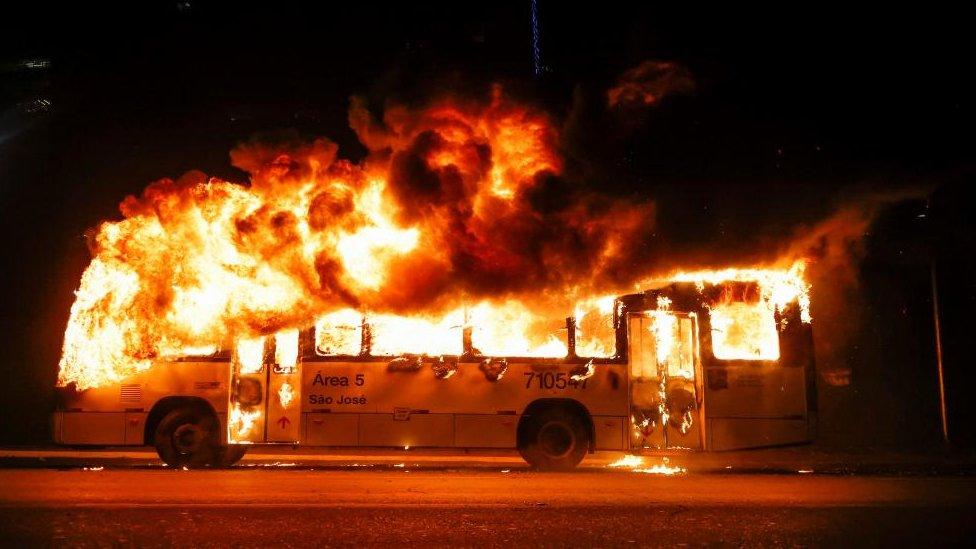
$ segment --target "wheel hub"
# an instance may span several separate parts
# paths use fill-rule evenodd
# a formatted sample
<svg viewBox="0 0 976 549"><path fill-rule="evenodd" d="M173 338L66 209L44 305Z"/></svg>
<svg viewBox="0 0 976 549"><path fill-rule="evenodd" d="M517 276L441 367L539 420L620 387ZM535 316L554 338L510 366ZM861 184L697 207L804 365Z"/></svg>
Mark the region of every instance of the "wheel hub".
<svg viewBox="0 0 976 549"><path fill-rule="evenodd" d="M199 426L195 424L185 424L178 427L173 434L173 447L181 454L186 455L195 453L200 449L205 437L205 431Z"/></svg>
<svg viewBox="0 0 976 549"><path fill-rule="evenodd" d="M569 454L572 450L575 444L575 437L571 429L563 423L557 422L550 422L543 425L539 432L539 444L544 453L553 458L562 458Z"/></svg>

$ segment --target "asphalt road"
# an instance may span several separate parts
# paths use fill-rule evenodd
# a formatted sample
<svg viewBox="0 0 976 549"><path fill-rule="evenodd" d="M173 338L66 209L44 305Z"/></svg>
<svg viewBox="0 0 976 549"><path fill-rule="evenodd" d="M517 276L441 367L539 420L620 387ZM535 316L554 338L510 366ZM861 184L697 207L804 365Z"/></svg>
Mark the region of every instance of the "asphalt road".
<svg viewBox="0 0 976 549"><path fill-rule="evenodd" d="M564 546L665 545L715 543L739 544L862 545L965 543L976 538L976 477L869 477L818 475L679 475L670 477L615 470L557 474L512 470L427 470L394 467L357 470L325 470L270 467L207 471L153 469L51 470L0 469L0 541L3 545L182 546L350 546L404 544L501 546L514 544Z"/></svg>

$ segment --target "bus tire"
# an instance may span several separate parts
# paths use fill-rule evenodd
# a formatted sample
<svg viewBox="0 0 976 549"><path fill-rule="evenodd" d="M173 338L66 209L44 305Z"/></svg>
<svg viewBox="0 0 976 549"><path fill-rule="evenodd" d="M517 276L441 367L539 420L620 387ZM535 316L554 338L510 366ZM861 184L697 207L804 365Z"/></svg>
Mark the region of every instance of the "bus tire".
<svg viewBox="0 0 976 549"><path fill-rule="evenodd" d="M518 449L523 458L535 469L550 471L565 471L574 469L582 460L589 448L589 434L583 419L576 413L563 407L549 405L538 412L528 416L520 427Z"/></svg>
<svg viewBox="0 0 976 549"><path fill-rule="evenodd" d="M154 438L154 444L159 455L163 462L172 467L200 468L212 464L216 458L219 447L218 440L219 422L212 412L196 406L182 406L171 411L162 419L157 427Z"/></svg>
<svg viewBox="0 0 976 549"><path fill-rule="evenodd" d="M222 445L217 448L214 459L210 465L221 468L230 467L238 462L245 454L247 450L247 445Z"/></svg>

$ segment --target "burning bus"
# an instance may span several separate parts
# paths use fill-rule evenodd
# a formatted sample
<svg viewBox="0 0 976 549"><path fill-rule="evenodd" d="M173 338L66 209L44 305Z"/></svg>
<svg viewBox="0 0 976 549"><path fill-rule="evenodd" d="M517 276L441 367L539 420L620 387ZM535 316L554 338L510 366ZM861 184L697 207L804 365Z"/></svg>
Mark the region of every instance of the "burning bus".
<svg viewBox="0 0 976 549"><path fill-rule="evenodd" d="M799 264L788 270L734 270L679 274L630 295L592 299L579 304L571 316L555 320L534 317L515 303L504 305L485 303L450 311L438 318L361 313L347 308L326 315L304 330L289 330L204 349L184 349L180 356L160 358L148 368L112 382L78 391L71 385L61 389L59 407L53 416L54 439L65 445L154 445L163 461L174 466L225 466L236 462L250 445L295 444L317 447L471 448L516 449L530 465L542 469L573 469L589 451L612 450L632 453L737 449L808 442L812 439L816 415L808 289Z"/></svg>
<svg viewBox="0 0 976 549"><path fill-rule="evenodd" d="M655 281L639 281L649 273L667 273L695 255L666 247L655 226L659 207L652 201L604 194L579 173L565 173L559 125L544 111L511 100L495 85L487 98L469 99L447 96L412 106L390 104L380 120L354 99L349 123L368 153L356 162L337 157L338 145L325 139L302 143L245 142L231 152L231 163L250 174L245 184L189 172L177 180L163 179L121 202L122 220L106 221L88 235L93 259L82 275L65 332L58 379L62 399L54 418L54 439L63 444L155 445L165 463L192 466L233 464L248 445L285 443L315 446L514 448L539 468L571 468L593 450L658 451L742 448L809 441L814 409L808 285L804 278L804 250L773 248L763 268L668 273Z"/></svg>

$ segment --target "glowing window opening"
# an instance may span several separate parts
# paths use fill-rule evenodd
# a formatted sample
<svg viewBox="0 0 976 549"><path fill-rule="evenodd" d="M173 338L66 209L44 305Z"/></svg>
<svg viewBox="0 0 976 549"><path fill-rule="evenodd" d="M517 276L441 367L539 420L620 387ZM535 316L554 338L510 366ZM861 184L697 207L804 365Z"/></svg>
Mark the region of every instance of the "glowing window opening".
<svg viewBox="0 0 976 549"><path fill-rule="evenodd" d="M740 302L731 302L712 306L709 313L711 329L712 353L715 358L722 360L753 360L774 361L780 358L779 337L775 319L775 309L767 302L759 301L754 303Z"/></svg>
<svg viewBox="0 0 976 549"><path fill-rule="evenodd" d="M239 366L239 372L242 374L254 374L263 371L264 361L265 336L248 339L241 339L237 341L236 350L236 360Z"/></svg>
<svg viewBox="0 0 976 549"><path fill-rule="evenodd" d="M577 357L584 358L610 359L616 357L616 344L617 330L614 324L614 301L610 300L609 304L597 302L586 306L578 306L575 313L576 332L575 336L575 352Z"/></svg>
<svg viewBox="0 0 976 549"><path fill-rule="evenodd" d="M472 329L472 351L475 356L485 357L565 358L568 354L567 336L565 319L531 317L518 310L509 308L492 311L475 311L470 322Z"/></svg>
<svg viewBox="0 0 976 549"><path fill-rule="evenodd" d="M381 314L367 316L367 323L370 327L370 352L371 356L386 357L408 355L423 355L432 356L455 355L459 356L464 353L462 332L464 325L463 310L449 312L440 319L432 320L426 317L415 317Z"/></svg>
<svg viewBox="0 0 976 549"><path fill-rule="evenodd" d="M318 356L359 356L362 352L362 340L363 318L360 313L352 309L344 309L321 317L315 324L315 351Z"/></svg>
<svg viewBox="0 0 976 549"><path fill-rule="evenodd" d="M279 332L275 334L275 373L281 374L288 373L292 373L296 371L299 351L299 332L296 328Z"/></svg>

